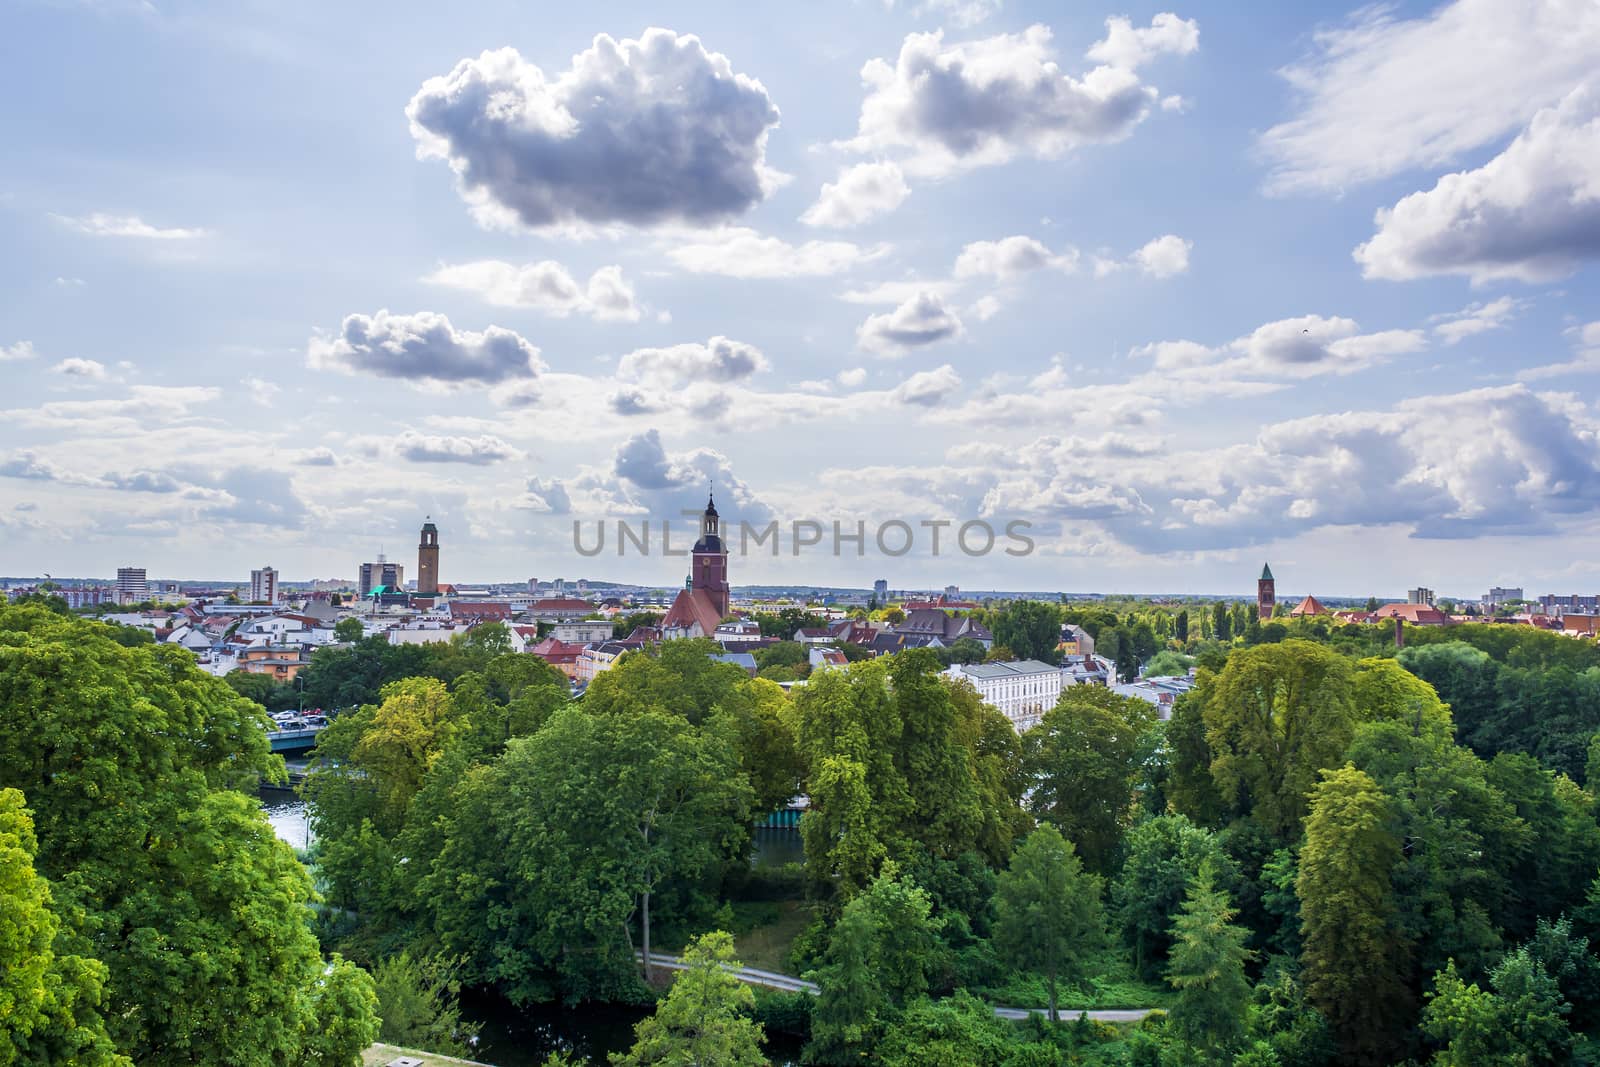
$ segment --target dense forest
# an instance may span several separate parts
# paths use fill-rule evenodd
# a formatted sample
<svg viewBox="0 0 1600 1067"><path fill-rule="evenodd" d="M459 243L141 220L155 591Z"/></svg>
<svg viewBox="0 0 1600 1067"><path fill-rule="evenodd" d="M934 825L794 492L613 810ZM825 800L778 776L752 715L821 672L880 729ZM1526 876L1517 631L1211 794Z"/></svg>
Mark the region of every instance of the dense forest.
<svg viewBox="0 0 1600 1067"><path fill-rule="evenodd" d="M1030 603L986 613L996 637L1014 651L1070 620L1141 659L1197 664L1197 684L1163 722L1152 705L1097 687L1070 687L1038 726L1020 735L927 649L816 672L793 691L706 656L710 645L683 640L622 659L574 701L565 679L536 658L510 654L490 626L445 646L391 646L373 638L317 652L304 689L343 711L324 734L306 787L318 836L310 875L269 832L240 787L276 770L260 739L260 708L160 647L124 647L100 624L67 621L35 607L0 614L0 711L15 743L0 758L0 889L31 919L1 950L24 960L39 1021L7 1032L21 1062L57 1062L70 1046L83 1062L237 1062L241 1041L278 1041L271 1062L338 1063L347 1050L313 1047L329 1032L369 1039L386 1004L415 1006L409 1033L443 1052L465 1047L454 991L480 986L516 1002L597 1000L655 1005L621 1063L762 1064L765 1034L795 1034L810 1064L1115 1065L1524 1064L1590 1062L1600 1011L1600 965L1588 942L1600 929L1600 830L1592 792L1600 782L1600 649L1524 627L1477 625L1408 631L1397 654L1391 628L1247 617L1224 637L1154 604L1115 611ZM799 794L810 799L800 825L803 865L753 867L752 825ZM727 971L736 960L813 979L818 996L752 991ZM1157 1008L1138 1023L1109 1024L1075 1017L1084 1008ZM639 952L679 953L687 968L668 989ZM1042 1009L1025 1023L996 1018L995 1005ZM252 1026L229 1028L230 1004L249 1004Z"/></svg>

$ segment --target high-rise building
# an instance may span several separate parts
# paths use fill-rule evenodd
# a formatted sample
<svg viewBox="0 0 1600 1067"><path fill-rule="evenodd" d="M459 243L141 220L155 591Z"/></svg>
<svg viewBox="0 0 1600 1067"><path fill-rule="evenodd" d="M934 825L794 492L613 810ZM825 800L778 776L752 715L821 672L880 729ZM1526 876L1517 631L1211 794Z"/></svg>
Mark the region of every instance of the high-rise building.
<svg viewBox="0 0 1600 1067"><path fill-rule="evenodd" d="M262 602L274 605L279 600L278 573L271 565L251 571L250 603Z"/></svg>
<svg viewBox="0 0 1600 1067"><path fill-rule="evenodd" d="M888 580L879 578L874 582L873 591L873 599L880 605L888 603Z"/></svg>
<svg viewBox="0 0 1600 1067"><path fill-rule="evenodd" d="M960 597L960 591L959 586L952 584L944 587L944 596L950 599L954 599Z"/></svg>
<svg viewBox="0 0 1600 1067"><path fill-rule="evenodd" d="M527 581L528 592L532 594L537 594L539 586L538 585L538 579L535 577L530 577Z"/></svg>
<svg viewBox="0 0 1600 1067"><path fill-rule="evenodd" d="M139 603L149 598L149 585L145 568L121 567L117 571L117 600L118 604Z"/></svg>
<svg viewBox="0 0 1600 1067"><path fill-rule="evenodd" d="M1275 580L1268 564L1264 564L1262 573L1258 581L1257 601L1258 617L1263 621L1271 619L1275 608Z"/></svg>
<svg viewBox="0 0 1600 1067"><path fill-rule="evenodd" d="M1435 595L1433 590L1425 587L1418 587L1407 591L1407 604L1434 606Z"/></svg>
<svg viewBox="0 0 1600 1067"><path fill-rule="evenodd" d="M1513 600L1519 601L1524 599L1524 590L1520 587L1491 587L1481 600L1481 607L1488 612L1495 612L1500 605Z"/></svg>
<svg viewBox="0 0 1600 1067"><path fill-rule="evenodd" d="M428 516L422 526L418 551L418 572L416 592L420 595L432 596L438 594L438 567L439 549L437 528Z"/></svg>
<svg viewBox="0 0 1600 1067"><path fill-rule="evenodd" d="M397 589L404 585L403 566L389 561L381 554L376 562L359 564L357 584L360 597L364 597L370 594L373 589L383 585Z"/></svg>

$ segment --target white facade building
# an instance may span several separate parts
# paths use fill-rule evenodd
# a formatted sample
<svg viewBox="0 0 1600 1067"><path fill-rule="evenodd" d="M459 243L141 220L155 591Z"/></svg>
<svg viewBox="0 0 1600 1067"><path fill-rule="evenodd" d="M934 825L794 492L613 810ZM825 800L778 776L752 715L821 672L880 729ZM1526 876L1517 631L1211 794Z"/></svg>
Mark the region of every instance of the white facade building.
<svg viewBox="0 0 1600 1067"><path fill-rule="evenodd" d="M260 569L252 570L249 601L253 603L259 602L269 604L276 604L279 598L278 581L278 574L274 568L269 565Z"/></svg>
<svg viewBox="0 0 1600 1067"><path fill-rule="evenodd" d="M122 567L117 570L116 590L118 604L140 603L150 598L146 568Z"/></svg>
<svg viewBox="0 0 1600 1067"><path fill-rule="evenodd" d="M1056 705L1063 687L1063 675L1059 668L1034 660L1015 661L951 666L945 673L954 678L963 678L973 685L982 700L1005 715L1019 733L1037 725L1044 713Z"/></svg>

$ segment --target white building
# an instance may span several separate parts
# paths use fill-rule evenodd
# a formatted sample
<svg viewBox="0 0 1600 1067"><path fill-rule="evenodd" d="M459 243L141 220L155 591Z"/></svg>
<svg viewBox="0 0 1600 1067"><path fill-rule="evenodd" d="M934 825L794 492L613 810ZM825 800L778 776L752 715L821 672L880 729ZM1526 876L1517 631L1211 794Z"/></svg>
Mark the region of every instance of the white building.
<svg viewBox="0 0 1600 1067"><path fill-rule="evenodd" d="M149 586L146 568L120 567L117 571L116 591L118 604L139 603L149 599Z"/></svg>
<svg viewBox="0 0 1600 1067"><path fill-rule="evenodd" d="M611 640L613 635L613 624L606 620L579 620L555 623L549 635L565 643L578 644L600 643Z"/></svg>
<svg viewBox="0 0 1600 1067"><path fill-rule="evenodd" d="M249 600L253 603L259 602L270 604L276 604L279 598L278 573L271 565L258 569L252 570Z"/></svg>
<svg viewBox="0 0 1600 1067"><path fill-rule="evenodd" d="M1063 674L1059 668L1034 660L1015 661L951 666L945 673L954 678L963 678L973 685L984 702L1002 712L1019 733L1037 725L1045 712L1054 707L1058 700L1063 686Z"/></svg>
<svg viewBox="0 0 1600 1067"><path fill-rule="evenodd" d="M1116 694L1145 700L1157 708L1159 717L1164 721L1171 718L1174 703L1178 698L1192 689L1194 683L1192 678L1181 676L1145 678L1131 683L1114 685L1110 687Z"/></svg>

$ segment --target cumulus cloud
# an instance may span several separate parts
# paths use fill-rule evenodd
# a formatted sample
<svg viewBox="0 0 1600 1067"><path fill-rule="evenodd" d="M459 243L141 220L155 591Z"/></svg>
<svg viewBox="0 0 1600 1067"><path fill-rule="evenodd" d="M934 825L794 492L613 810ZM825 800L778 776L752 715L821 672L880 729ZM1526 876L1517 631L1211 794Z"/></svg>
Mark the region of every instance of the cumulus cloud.
<svg viewBox="0 0 1600 1067"><path fill-rule="evenodd" d="M958 337L964 330L960 320L938 295L924 292L904 302L892 312L870 316L857 330L857 343L862 349L886 356L899 356L911 349Z"/></svg>
<svg viewBox="0 0 1600 1067"><path fill-rule="evenodd" d="M803 213L800 220L810 226L842 228L853 227L895 210L911 193L899 167L890 160L859 164L842 169L836 182L824 184L817 201Z"/></svg>
<svg viewBox="0 0 1600 1067"><path fill-rule="evenodd" d="M1506 296L1488 302L1476 302L1457 312L1434 316L1429 320L1434 324L1431 331L1447 345L1454 345L1469 337L1504 327L1511 318L1525 306L1525 302Z"/></svg>
<svg viewBox="0 0 1600 1067"><path fill-rule="evenodd" d="M1576 351L1575 358L1569 361L1530 368L1517 375L1520 380L1534 380L1576 374L1600 373L1600 320L1569 329Z"/></svg>
<svg viewBox="0 0 1600 1067"><path fill-rule="evenodd" d="M303 450L294 456L293 463L304 466L333 467L339 464L338 456L328 447L319 447Z"/></svg>
<svg viewBox="0 0 1600 1067"><path fill-rule="evenodd" d="M521 453L502 439L489 435L472 436L430 435L409 429L392 438L366 437L356 439L355 445L376 454L416 463L449 463L482 466L521 457Z"/></svg>
<svg viewBox="0 0 1600 1067"><path fill-rule="evenodd" d="M962 380L951 365L945 364L935 369L916 373L907 378L891 391L891 397L896 403L926 407L938 406L962 387Z"/></svg>
<svg viewBox="0 0 1600 1067"><path fill-rule="evenodd" d="M513 331L492 325L482 332L458 331L444 315L428 312L393 314L384 309L371 316L356 313L346 317L337 336L313 338L308 345L308 365L317 369L329 369L438 385L485 385L535 377L544 369L537 348Z"/></svg>
<svg viewBox="0 0 1600 1067"><path fill-rule="evenodd" d="M771 509L759 500L746 483L736 476L728 457L712 449L698 448L683 452L669 452L662 443L658 429L651 429L627 438L615 451L608 469L592 472L567 483L567 489L583 491L590 503L608 514L639 514L672 520L678 530L683 510L702 508L707 487L713 488L725 523L741 520L762 522L771 517Z"/></svg>
<svg viewBox="0 0 1600 1067"><path fill-rule="evenodd" d="M135 216L118 216L102 213L94 213L84 216L52 215L57 221L79 232L93 236L135 238L163 240L187 240L205 236L208 231L199 228L159 227L150 224Z"/></svg>
<svg viewBox="0 0 1600 1067"><path fill-rule="evenodd" d="M653 226L678 222L702 224L735 217L764 200L778 179L765 163L766 137L780 115L760 82L734 70L727 56L705 50L697 37L651 28L638 39L615 40L603 33L562 72L552 77L508 47L460 61L449 74L428 79L409 103L407 113L420 157L446 160L456 175L458 189L480 222L491 225Z"/></svg>
<svg viewBox="0 0 1600 1067"><path fill-rule="evenodd" d="M839 373L836 378L840 385L849 388L858 388L867 381L867 372L865 368L850 368Z"/></svg>
<svg viewBox="0 0 1600 1067"><path fill-rule="evenodd" d="M563 483L557 480L533 477L527 480L524 496L517 506L521 509L558 516L569 514L571 510L571 501L567 490Z"/></svg>
<svg viewBox="0 0 1600 1067"><path fill-rule="evenodd" d="M1170 233L1152 240L1133 253L1131 258L1143 272L1157 278L1166 278L1185 273L1189 266L1189 256L1194 243Z"/></svg>
<svg viewBox="0 0 1600 1067"><path fill-rule="evenodd" d="M1600 90L1588 86L1572 92L1557 107L1540 111L1526 128L1503 152L1478 169L1446 175L1430 190L1409 194L1391 208L1378 211L1376 235L1353 252L1367 278L1406 280L1442 274L1467 275L1475 285L1503 278L1532 283L1557 279L1572 273L1582 262L1600 256Z"/></svg>
<svg viewBox="0 0 1600 1067"><path fill-rule="evenodd" d="M20 361L34 358L37 354L31 342L23 340L8 346L0 347L0 363L12 361Z"/></svg>
<svg viewBox="0 0 1600 1067"><path fill-rule="evenodd" d="M1391 5L1362 6L1345 25L1315 33L1313 53L1282 73L1303 98L1297 115L1265 132L1260 144L1272 167L1267 186L1272 192L1332 191L1417 168L1432 168L1450 163L1471 150L1495 142L1522 126L1538 108L1553 105L1594 70L1600 53L1600 13L1589 0L1453 0L1414 18L1399 18Z"/></svg>
<svg viewBox="0 0 1600 1067"><path fill-rule="evenodd" d="M946 43L942 31L907 35L895 63L877 57L863 66L862 77L866 90L855 138L845 145L856 150L881 154L894 149L908 153L900 166L909 173L937 176L967 167L1002 163L1022 154L1052 160L1081 145L1122 140L1147 114L1159 95L1129 67L1105 64L1076 79L1058 67L1049 28L1036 24L1021 32L961 43ZM1126 59L1128 48L1107 46Z"/></svg>
<svg viewBox="0 0 1600 1067"><path fill-rule="evenodd" d="M1254 373L1296 378L1328 374L1347 374L1426 347L1426 337L1418 330L1390 330L1363 334L1358 324L1350 318L1309 315L1266 323L1252 332L1225 345L1215 347L1188 340L1158 342L1138 348L1135 353L1152 358L1157 369L1171 371L1205 367L1207 375Z"/></svg>
<svg viewBox="0 0 1600 1067"><path fill-rule="evenodd" d="M203 510L203 517L226 522L264 525L283 530L301 529L308 515L308 510L295 491L291 476L285 471L245 466L224 470L220 475L201 479L206 484L214 486L225 494L224 500Z"/></svg>
<svg viewBox="0 0 1600 1067"><path fill-rule="evenodd" d="M500 260L482 260L442 266L422 279L426 283L448 287L472 293L494 306L533 308L562 318L577 312L601 320L638 321L641 315L632 286L624 279L620 266L604 266L595 271L585 284L580 284L563 265L549 260L520 266Z"/></svg>
<svg viewBox="0 0 1600 1067"><path fill-rule="evenodd" d="M42 481L55 481L61 478L60 470L41 458L33 450L20 450L0 461L0 477Z"/></svg>
<svg viewBox="0 0 1600 1067"><path fill-rule="evenodd" d="M1003 0L921 0L920 4L908 4L918 16L941 18L958 27L966 28L986 20L1001 9ZM885 0L885 8L895 7L895 0Z"/></svg>
<svg viewBox="0 0 1600 1067"><path fill-rule="evenodd" d="M1199 48L1199 30L1196 21L1182 19L1168 11L1154 16L1149 27L1136 27L1125 17L1111 17L1106 20L1107 36L1090 47L1087 56L1093 61L1133 71L1161 54L1189 55Z"/></svg>
<svg viewBox="0 0 1600 1067"><path fill-rule="evenodd" d="M121 434L132 428L148 425L167 427L192 416L195 410L214 403L220 397L220 390L213 387L189 386L174 387L152 386L132 386L115 398L88 400L47 402L35 408L5 410L0 415L14 424L55 428L70 427L81 433Z"/></svg>
<svg viewBox="0 0 1600 1067"><path fill-rule="evenodd" d="M665 387L680 387L696 382L727 383L743 380L771 366L766 357L753 346L716 335L704 344L690 343L658 348L643 348L628 353L619 361L618 376L625 379L648 382Z"/></svg>
<svg viewBox="0 0 1600 1067"><path fill-rule="evenodd" d="M671 261L692 272L742 278L776 278L835 274L884 255L890 249L885 245L866 247L843 241L808 241L798 245L746 228L727 228L691 239L667 249Z"/></svg>
<svg viewBox="0 0 1600 1067"><path fill-rule="evenodd" d="M103 364L98 361L74 357L62 360L51 368L51 372L65 376L97 381L105 381L108 376L107 370Z"/></svg>
<svg viewBox="0 0 1600 1067"><path fill-rule="evenodd" d="M979 241L966 244L958 256L953 267L953 275L959 279L988 275L1002 282L1032 271L1048 268L1069 272L1076 268L1078 257L1076 249L1067 249L1060 253L1053 253L1041 242L1031 237L1016 234L997 241Z"/></svg>

